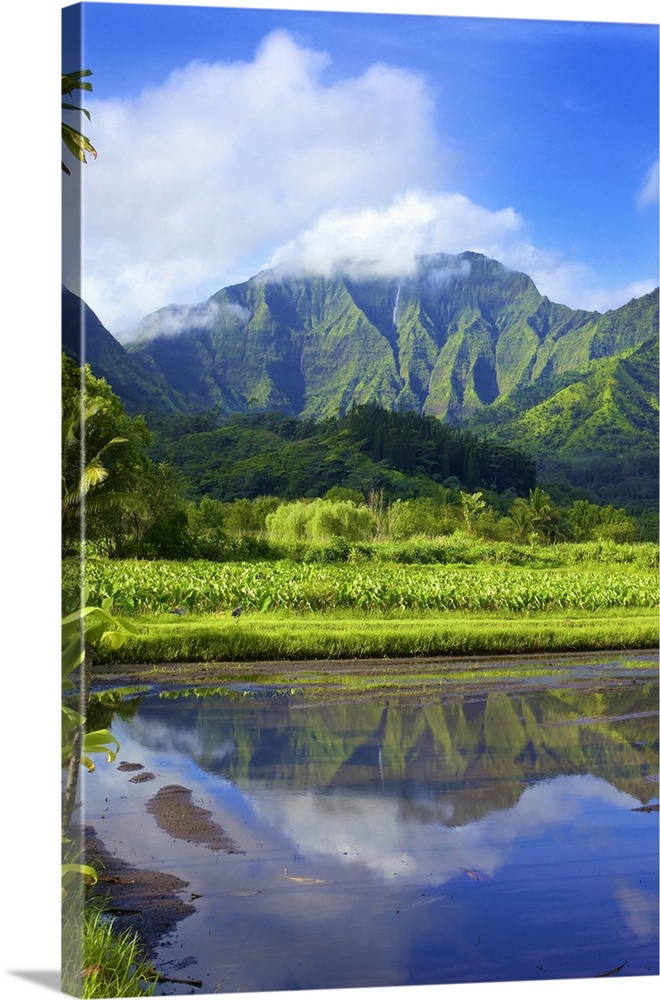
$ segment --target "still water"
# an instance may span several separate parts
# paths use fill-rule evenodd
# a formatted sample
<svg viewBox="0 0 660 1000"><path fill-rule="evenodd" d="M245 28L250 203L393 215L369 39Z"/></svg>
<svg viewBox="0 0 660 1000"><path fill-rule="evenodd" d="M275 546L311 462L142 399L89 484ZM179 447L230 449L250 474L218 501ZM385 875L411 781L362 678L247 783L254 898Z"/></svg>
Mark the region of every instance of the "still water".
<svg viewBox="0 0 660 1000"><path fill-rule="evenodd" d="M159 968L203 982L202 988L171 984L159 986L160 994L264 991L658 974L658 811L658 684L653 671L633 684L509 692L503 690L393 699L341 699L322 704L282 692L152 693L127 701L109 722L122 747L115 764L103 764L84 780L84 817L112 852L135 866L171 872L190 883L181 893L196 908L162 944ZM192 803L205 809L236 846L232 854L163 829L150 805L159 790L174 784L190 790ZM120 762L144 765L140 771L119 770Z"/></svg>

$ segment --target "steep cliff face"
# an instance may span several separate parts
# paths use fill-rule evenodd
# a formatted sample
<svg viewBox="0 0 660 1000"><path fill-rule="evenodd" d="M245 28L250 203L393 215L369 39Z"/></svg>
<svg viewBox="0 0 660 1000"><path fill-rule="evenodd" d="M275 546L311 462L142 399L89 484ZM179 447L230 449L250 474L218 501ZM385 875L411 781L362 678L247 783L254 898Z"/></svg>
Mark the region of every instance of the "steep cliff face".
<svg viewBox="0 0 660 1000"><path fill-rule="evenodd" d="M299 278L266 271L242 284L222 289L203 304L187 311L179 307L168 307L146 318L134 331L128 350L196 408L220 407L224 412L277 409L296 415L327 417L344 412L354 403L376 402L385 407L411 409L458 424L514 392L576 369L595 359L612 357L657 335L657 292L605 315L568 309L541 296L529 277L476 253L453 256L440 254L420 259L416 274L407 278L360 281L346 276Z"/></svg>

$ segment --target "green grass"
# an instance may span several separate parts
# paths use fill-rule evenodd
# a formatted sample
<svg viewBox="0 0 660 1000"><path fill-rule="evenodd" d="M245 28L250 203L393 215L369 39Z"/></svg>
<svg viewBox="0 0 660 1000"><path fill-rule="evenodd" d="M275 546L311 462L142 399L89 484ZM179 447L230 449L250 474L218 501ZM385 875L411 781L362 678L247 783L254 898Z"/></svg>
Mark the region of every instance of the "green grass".
<svg viewBox="0 0 660 1000"><path fill-rule="evenodd" d="M87 903L82 918L82 952L81 956L82 968L72 968L64 961L62 986L63 990L83 998L106 998L149 997L154 995L156 974L151 965L145 960L137 935L129 930L119 934L114 928L113 922L99 905Z"/></svg>
<svg viewBox="0 0 660 1000"><path fill-rule="evenodd" d="M218 616L189 616L181 620L166 615L134 620L139 633L129 636L123 646L103 656L106 663L239 662L259 660L370 659L385 657L418 657L464 655L503 655L520 653L653 648L658 642L658 615L653 609L609 609L592 612L579 611L520 613L452 613L380 616L357 613L327 613L293 614L245 613L239 620Z"/></svg>

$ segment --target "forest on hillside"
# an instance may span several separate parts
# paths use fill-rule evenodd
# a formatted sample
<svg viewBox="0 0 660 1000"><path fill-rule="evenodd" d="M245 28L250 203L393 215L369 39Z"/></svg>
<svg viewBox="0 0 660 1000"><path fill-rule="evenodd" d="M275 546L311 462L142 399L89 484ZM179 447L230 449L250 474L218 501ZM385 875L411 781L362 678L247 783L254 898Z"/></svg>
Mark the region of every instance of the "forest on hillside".
<svg viewBox="0 0 660 1000"><path fill-rule="evenodd" d="M221 421L214 413L168 416L150 428L142 415L128 415L108 383L86 371L82 399L80 369L63 355L63 477L62 530L65 555L78 553L82 482L95 484L85 498L85 551L113 557L232 559L292 555L287 546L317 546L305 558L346 559L351 544L368 545L455 536L470 540L549 543L594 540L624 542L656 540L658 516L651 511L634 516L623 508L596 505L578 492L561 504L537 484L535 465L524 453L449 427L434 418L367 405L352 408L344 417L321 422L273 413L236 415ZM78 445L82 418L86 429L85 468Z"/></svg>
<svg viewBox="0 0 660 1000"><path fill-rule="evenodd" d="M274 493L286 500L320 496L333 487L349 488L366 496L373 490L384 490L391 500L436 494L439 486L525 494L536 485L535 463L524 453L480 438L470 432L452 428L432 417L422 417L412 412L393 412L372 404L353 407L344 417L321 421L273 413L246 415L237 414L218 422L212 413L164 418L156 423L155 440L149 454L156 460L171 462L190 482L191 495L197 498L206 496L225 501Z"/></svg>

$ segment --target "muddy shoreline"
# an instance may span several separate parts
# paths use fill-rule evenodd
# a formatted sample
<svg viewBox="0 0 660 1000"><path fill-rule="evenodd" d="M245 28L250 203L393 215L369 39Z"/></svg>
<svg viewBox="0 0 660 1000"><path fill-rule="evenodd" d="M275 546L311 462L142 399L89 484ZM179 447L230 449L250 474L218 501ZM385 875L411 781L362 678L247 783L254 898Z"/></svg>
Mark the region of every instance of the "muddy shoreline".
<svg viewBox="0 0 660 1000"><path fill-rule="evenodd" d="M341 699L347 697L376 697L381 693L390 697L437 693L439 685L446 696L459 696L467 692L483 695L496 690L511 693L522 689L622 685L658 677L658 649L617 650L570 653L545 653L452 657L312 660L299 661L189 662L148 664L95 665L92 691L97 694L116 688L144 686L152 690L222 687L259 690L288 689L316 700ZM347 676L354 682L346 685Z"/></svg>
<svg viewBox="0 0 660 1000"><path fill-rule="evenodd" d="M84 832L87 863L93 866L98 874L98 882L89 889L89 897L102 903L105 912L113 918L115 929L120 933L130 930L138 934L142 948L148 960L154 960L159 943L175 930L178 922L195 912L190 893L186 891L189 883L169 873L137 868L111 853L92 827L87 827Z"/></svg>
<svg viewBox="0 0 660 1000"><path fill-rule="evenodd" d="M84 832L86 859L98 872L98 882L89 890L90 898L102 901L105 911L114 918L116 928L120 933L129 930L137 932L145 955L151 962L155 959L158 946L175 930L178 923L196 911L195 903L196 895L190 891L188 882L170 873L133 866L109 851L93 827L86 827ZM169 785L160 789L146 804L146 811L153 815L160 829L173 838L205 846L210 850L226 853L243 853L238 846L210 816L210 812L192 803L192 791L180 785ZM126 764L122 770L141 769L140 764Z"/></svg>

